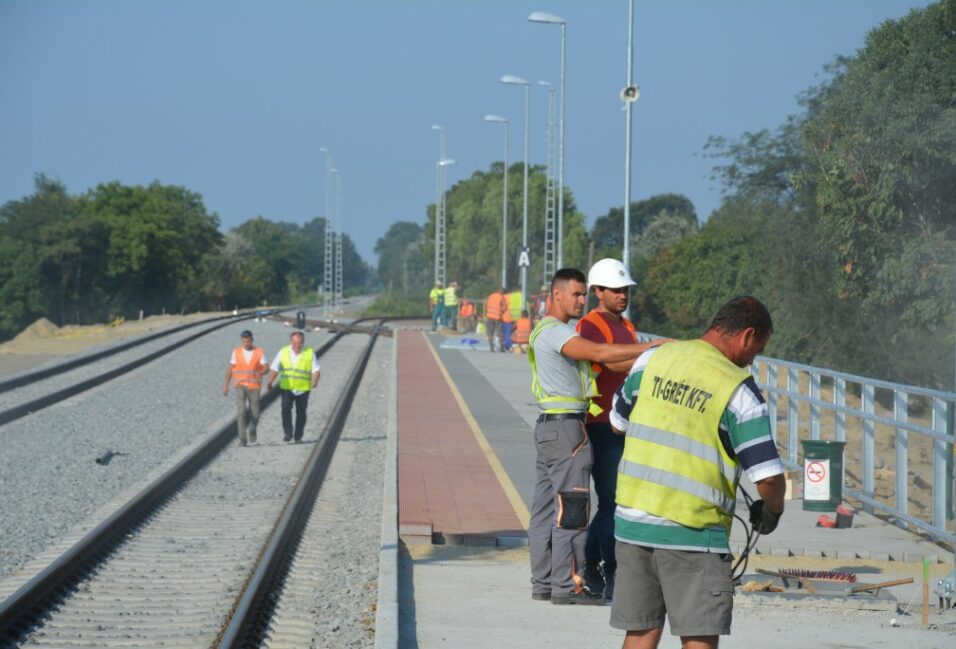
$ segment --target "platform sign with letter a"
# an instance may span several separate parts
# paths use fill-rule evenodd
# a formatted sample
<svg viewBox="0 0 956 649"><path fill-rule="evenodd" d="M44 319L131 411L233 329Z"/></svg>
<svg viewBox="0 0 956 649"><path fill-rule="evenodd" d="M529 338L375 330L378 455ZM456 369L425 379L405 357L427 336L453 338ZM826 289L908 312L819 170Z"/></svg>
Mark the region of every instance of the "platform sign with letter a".
<svg viewBox="0 0 956 649"><path fill-rule="evenodd" d="M527 247L523 247L519 249L518 262L517 266L522 267L530 267L530 249Z"/></svg>

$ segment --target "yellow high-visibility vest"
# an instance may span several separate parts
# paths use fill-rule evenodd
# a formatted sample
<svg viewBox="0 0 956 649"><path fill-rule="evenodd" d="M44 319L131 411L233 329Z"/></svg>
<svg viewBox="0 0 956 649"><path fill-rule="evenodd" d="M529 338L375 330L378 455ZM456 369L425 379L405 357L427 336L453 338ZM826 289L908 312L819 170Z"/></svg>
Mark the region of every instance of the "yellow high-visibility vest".
<svg viewBox="0 0 956 649"><path fill-rule="evenodd" d="M581 395L550 395L545 392L539 382L535 357L534 344L537 337L541 332L563 323L551 315L538 322L529 337L528 358L532 373L532 393L540 408L546 413L550 414L588 411L594 416L603 411L590 398L598 395L595 381L591 372L590 363L583 361L578 361L578 369L581 379Z"/></svg>
<svg viewBox="0 0 956 649"><path fill-rule="evenodd" d="M311 378L314 353L311 348L304 347L293 366L291 354L291 346L285 346L280 353L280 389L306 392L311 390Z"/></svg>
<svg viewBox="0 0 956 649"><path fill-rule="evenodd" d="M458 302L457 291L456 287L450 286L445 289L443 293L444 301L445 306L457 306Z"/></svg>
<svg viewBox="0 0 956 649"><path fill-rule="evenodd" d="M737 367L718 350L703 340L674 342L659 347L650 359L643 373L636 402L630 416L623 455L618 472L616 502L622 506L643 511L694 528L722 525L730 532L740 471L737 461L729 456L719 438L719 422L734 391L750 374L748 370Z"/></svg>

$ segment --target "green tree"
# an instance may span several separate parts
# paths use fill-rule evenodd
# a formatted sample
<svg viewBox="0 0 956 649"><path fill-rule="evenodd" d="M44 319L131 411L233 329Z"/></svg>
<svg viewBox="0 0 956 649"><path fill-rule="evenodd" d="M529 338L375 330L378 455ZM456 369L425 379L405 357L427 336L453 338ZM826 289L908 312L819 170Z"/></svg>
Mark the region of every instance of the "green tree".
<svg viewBox="0 0 956 649"><path fill-rule="evenodd" d="M630 209L630 229L632 250L636 241L657 218L665 214L686 220L689 226L697 226L697 216L693 203L686 197L680 194L660 194L641 201L632 202ZM591 237L594 247L594 260L609 257L620 258L623 247L623 223L624 211L623 207L613 207L605 214L597 218L591 231ZM679 225L682 231L686 226Z"/></svg>

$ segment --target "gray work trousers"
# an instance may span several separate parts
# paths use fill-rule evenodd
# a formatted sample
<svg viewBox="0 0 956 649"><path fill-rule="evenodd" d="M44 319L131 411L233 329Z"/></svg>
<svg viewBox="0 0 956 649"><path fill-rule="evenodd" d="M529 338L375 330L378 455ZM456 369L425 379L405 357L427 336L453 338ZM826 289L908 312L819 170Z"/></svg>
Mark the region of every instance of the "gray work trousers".
<svg viewBox="0 0 956 649"><path fill-rule="evenodd" d="M534 431L536 451L536 483L530 521L529 538L533 592L566 595L578 591L583 584L586 532L589 520L590 473L593 461L592 450L582 421L574 418L552 421L538 421Z"/></svg>
<svg viewBox="0 0 956 649"><path fill-rule="evenodd" d="M255 443L257 438L256 429L260 414L260 389L255 389L242 386L236 386L235 391L237 399L237 424L239 437L241 444ZM247 427L247 402L248 404L248 430Z"/></svg>

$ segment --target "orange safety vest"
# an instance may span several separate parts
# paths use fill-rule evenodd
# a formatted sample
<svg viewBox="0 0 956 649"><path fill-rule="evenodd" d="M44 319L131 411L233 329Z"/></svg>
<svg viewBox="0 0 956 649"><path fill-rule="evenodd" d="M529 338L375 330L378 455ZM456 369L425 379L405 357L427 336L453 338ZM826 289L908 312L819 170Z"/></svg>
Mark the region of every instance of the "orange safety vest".
<svg viewBox="0 0 956 649"><path fill-rule="evenodd" d="M237 363L233 366L232 373L235 387L244 387L255 390L260 389L263 363L262 362L262 349L257 347L253 349L248 362L245 359L245 349L242 347L237 347L234 351L234 356Z"/></svg>
<svg viewBox="0 0 956 649"><path fill-rule="evenodd" d="M503 309L501 320L506 323L513 323L513 318L511 313L510 304L510 299L511 293L503 295L502 299Z"/></svg>
<svg viewBox="0 0 956 649"><path fill-rule="evenodd" d="M466 299L462 299L459 312L459 317L464 318L472 316L475 312L475 308L473 303Z"/></svg>
<svg viewBox="0 0 956 649"><path fill-rule="evenodd" d="M488 296L486 303L486 317L491 320L501 320L503 314L506 310L507 303L503 295L499 292L494 292Z"/></svg>
<svg viewBox="0 0 956 649"><path fill-rule="evenodd" d="M511 337L513 342L517 344L527 344L529 340L531 332L533 328L531 320L528 318L522 317L516 322L514 330Z"/></svg>
<svg viewBox="0 0 956 649"><path fill-rule="evenodd" d="M587 321L595 326L601 333L604 337L607 343L614 343L613 335L609 325L604 318L597 310L593 310L578 321L576 329L580 334L581 328L581 323ZM636 342L636 330L633 324L627 318L622 316L621 319L622 323L630 332L634 342ZM600 363L592 363L592 369L595 373L599 373L602 369Z"/></svg>

